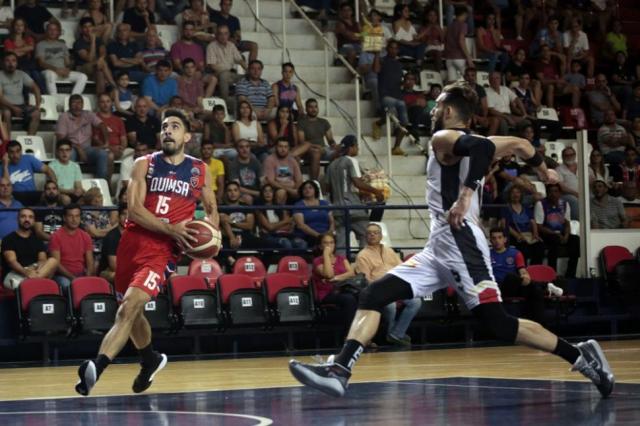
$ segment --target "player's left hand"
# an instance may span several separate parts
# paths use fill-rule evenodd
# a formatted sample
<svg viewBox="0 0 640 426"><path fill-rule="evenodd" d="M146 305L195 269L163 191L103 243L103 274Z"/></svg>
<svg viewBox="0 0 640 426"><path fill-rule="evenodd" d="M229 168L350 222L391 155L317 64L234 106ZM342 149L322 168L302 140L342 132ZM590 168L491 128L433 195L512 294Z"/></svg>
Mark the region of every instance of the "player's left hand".
<svg viewBox="0 0 640 426"><path fill-rule="evenodd" d="M552 169L546 169L542 171L538 171L538 175L542 182L546 184L555 184L559 182L560 180L559 174L554 170Z"/></svg>

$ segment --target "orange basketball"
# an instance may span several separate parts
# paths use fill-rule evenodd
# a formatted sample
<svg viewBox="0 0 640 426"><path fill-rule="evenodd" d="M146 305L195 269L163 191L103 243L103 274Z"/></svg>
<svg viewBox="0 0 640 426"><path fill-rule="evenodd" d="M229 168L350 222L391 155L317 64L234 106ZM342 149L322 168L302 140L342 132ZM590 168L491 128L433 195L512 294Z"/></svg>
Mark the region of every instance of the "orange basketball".
<svg viewBox="0 0 640 426"><path fill-rule="evenodd" d="M186 226L199 232L193 235L198 241L191 242L191 249L185 250L185 254L194 259L209 259L216 256L221 248L222 244L222 237L221 232L208 222L201 220L194 220L187 223Z"/></svg>

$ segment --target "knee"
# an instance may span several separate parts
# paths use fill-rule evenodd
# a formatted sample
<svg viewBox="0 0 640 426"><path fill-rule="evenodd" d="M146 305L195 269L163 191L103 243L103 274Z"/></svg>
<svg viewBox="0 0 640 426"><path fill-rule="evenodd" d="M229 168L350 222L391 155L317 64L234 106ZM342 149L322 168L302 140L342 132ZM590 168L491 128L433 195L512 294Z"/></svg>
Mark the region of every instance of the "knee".
<svg viewBox="0 0 640 426"><path fill-rule="evenodd" d="M479 305L473 309L473 314L492 331L496 338L500 340L513 343L518 335L519 323L518 319L506 313L500 303L489 303Z"/></svg>
<svg viewBox="0 0 640 426"><path fill-rule="evenodd" d="M116 321L126 323L133 322L139 313L142 306L140 303L129 300L125 298L119 308L116 315Z"/></svg>

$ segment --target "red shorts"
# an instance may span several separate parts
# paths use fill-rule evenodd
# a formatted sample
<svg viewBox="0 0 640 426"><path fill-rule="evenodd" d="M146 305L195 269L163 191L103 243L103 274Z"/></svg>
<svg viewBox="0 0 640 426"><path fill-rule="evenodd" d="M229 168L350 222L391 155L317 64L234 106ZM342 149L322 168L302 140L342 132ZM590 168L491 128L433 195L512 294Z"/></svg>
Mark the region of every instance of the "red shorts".
<svg viewBox="0 0 640 426"><path fill-rule="evenodd" d="M125 294L127 287L136 287L144 291L154 299L160 291L165 282L165 270L168 263L176 261L175 246L174 242L149 231L125 230L122 235L116 254L117 258L116 264L115 283L116 291Z"/></svg>

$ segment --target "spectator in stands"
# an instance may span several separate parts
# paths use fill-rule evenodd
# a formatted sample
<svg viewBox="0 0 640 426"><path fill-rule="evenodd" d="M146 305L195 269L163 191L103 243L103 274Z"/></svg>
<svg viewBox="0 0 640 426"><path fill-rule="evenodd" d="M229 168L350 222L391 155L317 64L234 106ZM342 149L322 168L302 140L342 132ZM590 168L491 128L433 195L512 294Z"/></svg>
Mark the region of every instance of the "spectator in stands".
<svg viewBox="0 0 640 426"><path fill-rule="evenodd" d="M107 47L107 51L110 63L114 74L118 75L121 72L126 72L130 80L141 83L147 75L142 68L144 63L140 47L135 41L131 40L131 25L124 23L119 23L116 28L116 34L115 39L110 42Z"/></svg>
<svg viewBox="0 0 640 426"><path fill-rule="evenodd" d="M17 18L12 21L10 31L9 37L5 39L3 44L5 53L12 52L17 56L18 64L18 69L27 73L38 86L41 93L47 89L43 78L38 68L34 57L35 45L35 41L33 37L25 33L26 29L25 19Z"/></svg>
<svg viewBox="0 0 640 426"><path fill-rule="evenodd" d="M178 84L176 80L171 77L171 64L165 60L160 60L157 64L155 74L151 74L144 80L142 94L146 99L151 109L155 112L157 116L161 116L164 111L168 106L170 99L178 94Z"/></svg>
<svg viewBox="0 0 640 426"><path fill-rule="evenodd" d="M477 83L477 71L475 67L465 68L463 79L475 90L479 100L479 102L476 106L472 121L474 127L480 127L487 128L490 126L490 122L497 120L496 118L488 116L488 107L486 91L484 87Z"/></svg>
<svg viewBox="0 0 640 426"><path fill-rule="evenodd" d="M113 285L115 285L115 274L117 258L116 254L118 245L128 216L128 209L126 204L120 204L118 208L118 225L108 232L104 238L102 244L102 250L100 258L98 270L99 276L103 277ZM115 289L123 294L122 289Z"/></svg>
<svg viewBox="0 0 640 426"><path fill-rule="evenodd" d="M208 165L208 169L212 178L211 183L212 189L216 196L218 204L222 202L224 192L225 170L223 162L213 157L214 149L214 145L212 141L208 140L203 140L201 144L201 159Z"/></svg>
<svg viewBox="0 0 640 426"><path fill-rule="evenodd" d="M602 52L603 57L608 60L613 60L617 52L622 52L626 55L628 55L628 47L626 35L622 33L622 24L620 20L617 19L613 21L611 31L606 35L605 46Z"/></svg>
<svg viewBox="0 0 640 426"><path fill-rule="evenodd" d="M268 122L267 127L268 144L270 149L274 147L276 142L280 138L285 138L289 141L291 148L292 146L291 153L294 157L300 157L301 153L305 153L310 148L309 144L302 145L298 143L298 131L289 107L285 106L281 106L277 108L276 117Z"/></svg>
<svg viewBox="0 0 640 426"><path fill-rule="evenodd" d="M253 249L263 247L262 242L254 235L255 225L255 216L253 211L241 210L234 210L233 207L238 207L247 206L241 200L240 186L235 182L227 182L225 189L225 201L224 206L229 208L220 213L220 225L223 236L223 247L234 249Z"/></svg>
<svg viewBox="0 0 640 426"><path fill-rule="evenodd" d="M584 90L586 86L586 78L582 72L581 73L582 68L582 64L578 61L575 60L571 62L570 69L568 73L564 75L564 79L569 85L577 86L580 90Z"/></svg>
<svg viewBox="0 0 640 426"><path fill-rule="evenodd" d="M465 22L469 14L466 6L456 6L455 11L455 20L449 23L446 31L445 44L445 56L447 72L447 81L452 82L458 79L459 75L463 73L466 67L474 68L473 58L467 48L466 43L466 35L469 29Z"/></svg>
<svg viewBox="0 0 640 426"><path fill-rule="evenodd" d="M624 184L628 182L633 182L640 190L640 164L637 163L638 154L635 148L631 146L627 146L624 151L624 156L623 160L613 167L612 172L614 180L619 184Z"/></svg>
<svg viewBox="0 0 640 426"><path fill-rule="evenodd" d="M25 127L29 135L36 135L40 121L40 109L30 105L25 102L24 92L29 91L33 92L36 101L36 105L40 105L41 99L40 91L38 86L27 73L21 70L17 69L18 65L17 55L12 52L6 52L4 56L4 68L0 73L0 104L2 107L2 121L6 124L8 134L11 134L11 122L13 117L23 119Z"/></svg>
<svg viewBox="0 0 640 426"><path fill-rule="evenodd" d="M491 250L490 253L493 272L503 297L524 297L526 305L526 316L532 320L539 322L543 320L544 314L544 287L538 283L533 283L526 269L525 260L521 252L514 247L507 245L507 238L502 228L491 228L490 233Z"/></svg>
<svg viewBox="0 0 640 426"><path fill-rule="evenodd" d="M36 236L33 231L35 220L35 212L30 208L24 207L18 211L18 226L17 230L9 234L2 239L2 247L1 251L2 257L3 285L6 289L16 290L25 278L51 278L57 269L57 261L53 258L48 258L44 245Z"/></svg>
<svg viewBox="0 0 640 426"><path fill-rule="evenodd" d="M135 103L135 115L127 119L126 124L126 128L129 146L136 146L137 142L145 142L152 150L160 146L160 122L158 117L148 115L149 107L149 101L144 97L139 97Z"/></svg>
<svg viewBox="0 0 640 426"><path fill-rule="evenodd" d="M80 20L79 27L79 36L74 43L73 48L76 69L90 78L95 81L97 94L104 93L106 88L106 82L115 87L116 84L106 59L107 51L103 40L97 36L97 32L92 18L85 17Z"/></svg>
<svg viewBox="0 0 640 426"><path fill-rule="evenodd" d="M275 106L279 107L282 106L288 107L293 114L294 118L302 118L304 112L299 89L292 81L295 71L295 66L290 62L282 64L282 79L272 84L271 88L275 99ZM294 105L298 108L294 110Z"/></svg>
<svg viewBox="0 0 640 426"><path fill-rule="evenodd" d="M235 182L239 185L239 189L242 197L242 201L246 204L252 204L252 200L260 195L260 189L263 178L263 169L261 163L251 154L250 143L247 139L241 139L236 142L237 156L230 162L227 176L228 182Z"/></svg>
<svg viewBox="0 0 640 426"><path fill-rule="evenodd" d="M189 123L192 132L200 134L202 133L204 125L202 121L196 117L193 111L185 105L184 101L182 97L177 95L171 97L168 104L167 109L177 110L183 114ZM194 147L197 151L197 143L199 142L194 141L194 144L187 148L187 153L192 156L191 151Z"/></svg>
<svg viewBox="0 0 640 426"><path fill-rule="evenodd" d="M5 209L15 209L23 207L22 203L14 198L11 181L7 177L2 177L0 180L0 240L4 238L4 237L17 229L18 221L18 211L1 211Z"/></svg>
<svg viewBox="0 0 640 426"><path fill-rule="evenodd" d="M338 19L334 31L337 39L338 49L339 53L344 56L353 67L357 67L357 59L362 50L361 40L360 36L361 28L359 24L353 15L353 7L346 1L339 4Z"/></svg>
<svg viewBox="0 0 640 426"><path fill-rule="evenodd" d="M540 29L532 41L529 48L529 53L531 57L536 58L540 56L543 46L547 46L550 50L550 55L558 60L563 64L565 64L566 58L563 49L563 35L559 30L560 21L558 16L553 15L548 17L546 26ZM565 69L563 67L560 72L564 73Z"/></svg>
<svg viewBox="0 0 640 426"><path fill-rule="evenodd" d="M579 87L569 83L562 78L564 71L564 64L557 65L557 59L552 56L550 46L543 45L541 48L541 54L535 65L536 77L542 84L542 89L545 94L545 105L550 108L555 108L555 96L567 95L570 94L572 98L571 102L573 108L578 108L580 105L581 92Z"/></svg>
<svg viewBox="0 0 640 426"><path fill-rule="evenodd" d="M298 191L302 183L302 175L298 163L290 153L290 145L288 139L284 138L280 138L276 141L274 153L268 156L263 162L266 182L270 184L277 189L284 189L287 193L289 201L298 199Z"/></svg>
<svg viewBox="0 0 640 426"><path fill-rule="evenodd" d="M418 67L421 67L425 54L426 46L421 40L410 18L410 9L408 4L397 4L394 8L394 13L393 30L394 34L393 38L398 42L399 56L406 56L415 59Z"/></svg>
<svg viewBox="0 0 640 426"><path fill-rule="evenodd" d="M40 192L36 190L35 179L35 173L41 173L45 174L48 180L56 181L56 176L53 170L33 155L23 155L21 144L13 139L7 145L7 151L3 156L3 177L7 178L11 181L13 189L13 195L25 205L32 205L36 204L40 197Z"/></svg>
<svg viewBox="0 0 640 426"><path fill-rule="evenodd" d="M489 135L507 135L510 128L514 127L526 117L526 110L520 98L511 90L502 84L501 76L500 72L495 71L490 74L489 79L490 86L486 90L489 116L497 119L491 122L491 126L489 130Z"/></svg>
<svg viewBox="0 0 640 426"><path fill-rule="evenodd" d="M464 10L465 18L460 20L467 25L465 35L469 34L472 37L475 33L475 21L473 5L474 5L474 0L445 0L445 25L447 28L454 24L455 24L454 19L457 21Z"/></svg>
<svg viewBox="0 0 640 426"><path fill-rule="evenodd" d="M307 244L305 240L294 235L294 220L290 211L284 209L272 210L257 210L256 214L259 230L260 238L263 242L263 246L271 248L289 249L307 249ZM273 186L267 183L262 186L260 190L260 197L259 202L261 206L287 205L287 196L286 191L282 190L276 191Z"/></svg>
<svg viewBox="0 0 640 426"><path fill-rule="evenodd" d="M317 183L312 180L307 180L299 187L298 194L299 199L294 205L298 207L307 207L307 209L293 209L293 217L296 229L295 233L297 237L304 239L309 247L315 247L320 243L320 239L323 235L328 233L333 235L335 231L335 224L331 210L321 210L311 208L317 206L328 206L329 202L320 199L320 189Z"/></svg>
<svg viewBox="0 0 640 426"><path fill-rule="evenodd" d="M623 112L620 104L608 85L607 79L604 74L598 74L595 78L595 86L593 89L586 92L586 96L589 102L590 108L590 116L592 124L599 126L604 122L605 111L612 110L617 114Z"/></svg>
<svg viewBox="0 0 640 426"><path fill-rule="evenodd" d="M358 141L354 135L346 135L340 143L340 156L334 159L327 167L324 178L324 186L329 190L331 198L331 204L335 206L356 205L363 205L359 195L363 193L374 195L377 201L384 201L384 192L368 184L362 179L359 164L356 158L358 154ZM337 246L340 252L344 253L344 249L350 231L354 231L362 248L366 242L366 227L369 222L369 215L364 209L346 211L340 210L333 210L335 221ZM350 222L350 229L345 230L345 214L349 214Z"/></svg>
<svg viewBox="0 0 640 426"><path fill-rule="evenodd" d="M171 46L170 51L170 56L174 70L179 73L183 73L183 62L187 59L191 59L194 63L196 70L201 73L204 72L205 64L204 50L201 44L194 39L195 31L195 21L187 20L182 23L182 37Z"/></svg>
<svg viewBox="0 0 640 426"><path fill-rule="evenodd" d="M103 2L100 0L88 0L88 10L84 12L81 18L88 17L92 18L94 25L94 31L97 37L101 39L104 42L110 39L113 28L113 24L109 18L102 12Z"/></svg>
<svg viewBox="0 0 640 426"><path fill-rule="evenodd" d="M632 94L624 108L623 114L622 118L629 121L633 122L636 118L640 117L640 81L635 81L632 86Z"/></svg>
<svg viewBox="0 0 640 426"><path fill-rule="evenodd" d="M553 141L557 140L560 136L562 129L562 125L560 121L541 118L537 117L542 108L541 99L541 90L537 91L533 90L531 76L527 71L520 75L518 85L514 86L512 90L521 101L526 114L525 116L526 120L535 125L535 129L538 137L542 126L549 133L548 140Z"/></svg>
<svg viewBox="0 0 640 426"><path fill-rule="evenodd" d="M233 143L230 130L225 123L225 110L223 105L215 105L213 108L212 115L206 123L205 122L203 137L203 141L209 141L213 143L214 149L213 156L217 158L224 158L228 160L233 160L237 155L237 151Z"/></svg>
<svg viewBox="0 0 640 426"><path fill-rule="evenodd" d="M27 33L38 41L43 39L45 36L45 24L54 22L58 23L57 19L49 12L47 8L39 4L37 0L27 0L15 9L14 15L16 19L22 19L26 24L28 29Z"/></svg>
<svg viewBox="0 0 640 426"><path fill-rule="evenodd" d="M615 62L610 72L611 90L622 105L627 105L632 95L632 86L637 79L635 65L629 63L627 56L624 52L621 51L616 53L615 58Z"/></svg>
<svg viewBox="0 0 640 426"><path fill-rule="evenodd" d="M542 264L544 257L544 245L542 244L538 228L534 216L532 205L525 206L522 202L522 192L518 186L513 186L508 190L507 201L507 206L502 208L500 226L507 231L510 239L518 250L523 254L526 261L530 264Z"/></svg>
<svg viewBox="0 0 640 426"><path fill-rule="evenodd" d="M606 162L616 165L620 163L624 160L624 153L626 148L630 146L633 151L634 141L632 137L623 126L617 123L615 112L611 110L604 111L604 120L602 125L598 130L597 138L599 147L603 154Z"/></svg>
<svg viewBox="0 0 640 426"><path fill-rule="evenodd" d="M95 274L95 269L91 237L84 231L80 228L81 220L81 208L76 204L69 204L63 208L63 217L64 221L63 226L52 235L49 244L49 251L51 256L58 262L56 274L54 278L62 288L66 290L74 279L81 276L90 276Z"/></svg>
<svg viewBox="0 0 640 426"><path fill-rule="evenodd" d="M102 146L92 146L92 139L93 127L97 127L102 133L102 141L109 140L109 132L107 126L92 112L83 110L83 100L82 96L78 94L74 94L69 99L69 111L62 113L56 125L55 132L57 140L68 139L72 142L74 148L71 159L86 163L95 166L96 170L95 174L97 178L106 179L109 183L113 167L113 153Z"/></svg>
<svg viewBox="0 0 640 426"><path fill-rule="evenodd" d="M569 203L571 210L571 220L578 220L579 212L578 198L579 194L578 185L579 185L577 173L578 165L576 157L576 151L571 147L567 147L562 150L562 164L556 168L556 170L560 176L560 181L558 184L562 192L562 199Z"/></svg>
<svg viewBox="0 0 640 426"><path fill-rule="evenodd" d="M113 87L110 93L115 109L115 114L126 120L130 116L134 114L133 109L134 103L137 98L129 88L129 77L127 71L119 71L116 75L116 86Z"/></svg>
<svg viewBox="0 0 640 426"><path fill-rule="evenodd" d="M621 194L618 198L623 204L629 204L640 205L640 198L638 198L638 193L639 191L636 182L630 181L622 183ZM624 212L627 212L626 207Z"/></svg>
<svg viewBox="0 0 640 426"><path fill-rule="evenodd" d="M554 169L559 165L556 160L546 155L546 151L545 144L538 136L536 136L533 124L529 121L525 119L518 127L518 132L519 136L523 138L528 140L535 148L538 153L543 157L543 160L547 166L547 168Z"/></svg>
<svg viewBox="0 0 640 426"><path fill-rule="evenodd" d="M173 24L175 21L177 16L186 9L188 2L187 0L179 0L171 2L172 6L168 5L166 0L155 0L155 10L163 21L168 24ZM207 13L203 9L202 13Z"/></svg>
<svg viewBox="0 0 640 426"><path fill-rule="evenodd" d="M507 86L514 88L517 86L512 83L518 83L519 85L520 77L527 72L531 78L532 75L529 64L527 63L526 52L524 48L518 48L509 62L504 72ZM531 80L530 85L535 97L540 100L542 99L542 88L538 80Z"/></svg>
<svg viewBox="0 0 640 426"><path fill-rule="evenodd" d="M111 151L115 160L120 160L128 146L127 135L124 122L121 118L113 114L113 104L111 98L108 93L99 94L98 101L98 109L97 116L106 126L108 130L108 140L102 140L103 134L94 127L93 136L96 140L93 146L105 146Z"/></svg>
<svg viewBox="0 0 640 426"><path fill-rule="evenodd" d="M404 151L399 147L406 133L400 126L409 126L407 110L402 94L403 67L398 58L398 52L399 44L394 40L390 40L387 44L387 54L384 58L380 59L379 53L374 53L373 71L378 74L378 91L382 108L395 114L400 124L395 133L395 140L392 152L393 155L404 155ZM373 139L379 139L381 135L381 126L387 121L383 116L378 121L374 121L373 126L372 133Z"/></svg>
<svg viewBox="0 0 640 426"><path fill-rule="evenodd" d="M593 185L593 197L590 201L591 225L591 229L611 229L626 228L628 224L628 220L625 213L623 205L618 198L613 197L607 194L609 189L605 181L596 180Z"/></svg>
<svg viewBox="0 0 640 426"><path fill-rule="evenodd" d="M110 231L118 226L118 216L115 210L108 211L104 210L92 210L91 207L102 207L104 203L103 195L99 187L92 187L84 193L82 198L83 202L83 207L81 221L82 228L92 237L94 245L94 252L97 258L101 252L103 239Z"/></svg>
<svg viewBox="0 0 640 426"><path fill-rule="evenodd" d="M376 113L381 113L380 101L378 91L378 75L373 71L374 53L376 53L373 50L369 51L362 51L358 58L357 70L363 78L366 91L370 92L370 96ZM380 12L372 8L369 13L371 28L382 28L383 34L382 41L385 47L392 36L387 27L382 27L381 22L382 18ZM385 31L389 32L388 37Z"/></svg>
<svg viewBox="0 0 640 426"><path fill-rule="evenodd" d="M56 146L55 159L49 163L49 167L56 175L57 181L56 192L59 188L59 193L67 197L64 204L68 204L69 201L76 202L84 193L81 182L82 178L81 170L79 164L72 160L73 151L72 142L68 139L64 138L57 141Z"/></svg>
<svg viewBox="0 0 640 426"><path fill-rule="evenodd" d="M349 327L357 309L358 299L353 293L345 292L341 292L336 287L336 283L350 278L356 275L347 258L340 254L336 254L336 241L332 234L326 234L322 236L320 246L322 254L313 260L312 280L314 285L316 300L323 304L334 304L338 306L342 313L345 329Z"/></svg>
<svg viewBox="0 0 640 426"><path fill-rule="evenodd" d="M488 69L490 73L497 70L504 73L509 61L509 56L502 46L502 41L503 37L497 23L495 14L490 13L485 15L485 26L479 26L477 29L476 43L478 51L478 57L489 60Z"/></svg>
<svg viewBox="0 0 640 426"><path fill-rule="evenodd" d="M197 71L195 61L190 58L186 58L183 62L181 66L183 73L177 80L178 94L184 102L185 108L194 114L199 114L203 112L203 98L212 96L218 79L214 76L210 75L203 79L202 74Z"/></svg>
<svg viewBox="0 0 640 426"><path fill-rule="evenodd" d="M255 42L244 40L242 40L241 34L240 21L236 16L229 14L232 7L232 0L220 0L220 11L210 9L209 14L210 21L216 24L218 27L223 26L227 26L230 35L230 39L240 52L249 52L249 61L257 60L258 54L258 46Z"/></svg>
<svg viewBox="0 0 640 426"><path fill-rule="evenodd" d="M150 27L155 23L155 14L148 8L148 0L135 0L135 6L125 10L122 19L122 23L130 25L131 31L131 35L136 38L142 38Z"/></svg>
<svg viewBox="0 0 640 426"><path fill-rule="evenodd" d="M88 79L85 73L70 70L71 60L68 49L64 41L59 39L60 33L60 23L51 21L47 27L45 38L37 43L35 51L35 57L44 77L48 93L55 96L57 93L56 81L64 79L69 80L74 84L71 92L75 94L79 94L83 93Z"/></svg>
<svg viewBox="0 0 640 426"><path fill-rule="evenodd" d="M444 50L445 37L445 33L439 23L439 17L438 12L434 9L430 9L426 11L424 25L419 33L422 42L427 45L425 53L427 57L433 56L433 60L435 65L434 69L438 71L442 68L442 54Z"/></svg>
<svg viewBox="0 0 640 426"><path fill-rule="evenodd" d="M254 117L252 105L247 101L241 101L238 105L238 109L237 120L233 123L231 132L234 140L236 143L242 139L248 140L251 144L252 153L261 159L268 154L267 144L260 124Z"/></svg>
<svg viewBox="0 0 640 426"><path fill-rule="evenodd" d="M597 180L601 180L608 183L606 184L610 187L613 181L609 173L609 169L605 163L601 151L594 149L590 155L590 161L588 167L588 171L589 185L591 186Z"/></svg>
<svg viewBox="0 0 640 426"><path fill-rule="evenodd" d="M306 115L298 120L298 142L300 147L309 146L307 155L305 160L309 162L310 172L311 179L317 180L320 173L320 164L321 160L329 161L335 157L338 152L338 148L333 137L330 121L318 116L319 111L317 99L311 98L305 102Z"/></svg>
<svg viewBox="0 0 640 426"><path fill-rule="evenodd" d="M207 47L206 52L206 66L214 72L218 80L220 96L224 99L228 107L231 111L235 111L235 102L229 95L229 89L231 85L236 83L243 78L233 70L233 66L237 64L246 70L247 66L243 57L233 43L229 41L230 34L228 25L218 25L216 32L216 40L211 42Z"/></svg>
<svg viewBox="0 0 640 426"><path fill-rule="evenodd" d="M69 203L69 198L60 193L56 182L49 181L45 184L41 202L37 205L41 208L36 211L36 221L34 225L34 231L36 236L43 241L49 241L52 234L62 226L63 220L62 209L64 205Z"/></svg>
<svg viewBox="0 0 640 426"><path fill-rule="evenodd" d="M366 229L367 245L356 255L355 272L364 274L370 284L383 276L394 267L402 263L398 255L393 249L382 244L382 229L377 223L369 223ZM406 333L411 322L422 306L422 300L417 298L403 300L403 308L396 321L397 311L396 301L386 305L382 313L387 325L386 341L391 344L402 346L411 346L411 339Z"/></svg>
<svg viewBox="0 0 640 426"><path fill-rule="evenodd" d="M587 68L587 78L593 78L595 65L594 58L590 51L589 43L587 35L582 29L582 21L578 18L574 18L571 22L570 29L563 34L563 46L568 61L578 60Z"/></svg>
<svg viewBox="0 0 640 426"><path fill-rule="evenodd" d="M188 8L184 10L182 14L183 28L186 22L190 21L193 23L192 36L201 43L209 43L215 39L214 35L216 24L210 21L210 18L206 8L204 0L191 0ZM200 68L201 72L204 68Z"/></svg>
<svg viewBox="0 0 640 426"><path fill-rule="evenodd" d="M156 29L153 27L148 29L144 35L144 43L141 49L141 54L143 62L142 65L143 70L148 74L152 74L156 72L157 64L161 61L169 61L169 53L164 47Z"/></svg>
<svg viewBox="0 0 640 426"><path fill-rule="evenodd" d="M238 105L243 101L248 101L251 105L258 121L265 121L272 118L276 101L270 84L265 80L261 78L263 67L262 61L254 60L249 62L248 72L244 79L240 80L235 87Z"/></svg>

